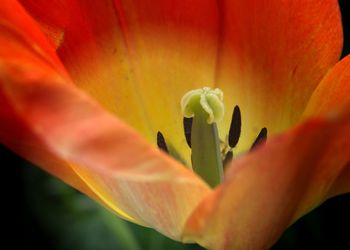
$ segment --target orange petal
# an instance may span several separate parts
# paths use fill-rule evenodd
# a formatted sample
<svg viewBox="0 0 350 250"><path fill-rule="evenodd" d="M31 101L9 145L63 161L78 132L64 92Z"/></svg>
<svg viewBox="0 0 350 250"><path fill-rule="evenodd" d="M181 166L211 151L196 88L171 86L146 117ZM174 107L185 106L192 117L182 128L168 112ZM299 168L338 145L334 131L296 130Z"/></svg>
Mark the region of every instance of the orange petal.
<svg viewBox="0 0 350 250"><path fill-rule="evenodd" d="M336 180L332 186L328 193L328 197L332 197L338 195L348 193L350 193L350 161L344 168L342 172L340 173L339 174Z"/></svg>
<svg viewBox="0 0 350 250"><path fill-rule="evenodd" d="M220 50L216 83L225 93L227 110L231 111L236 104L240 105L242 113L242 137L238 146L243 150L249 148L262 127L267 127L269 134L280 132L295 124L303 111L310 96L322 77L339 58L342 46L342 29L338 1L334 0L321 1L317 0L286 0L258 1L254 0L236 1L225 0L221 3L222 29L222 42ZM228 130L230 115L228 115L224 124Z"/></svg>
<svg viewBox="0 0 350 250"><path fill-rule="evenodd" d="M246 155L239 158L233 162L225 177L224 183L203 201L193 214L186 227L184 239L194 239L210 249L267 249L274 243L285 229L289 225L301 216L323 202L335 182L339 180L339 176L344 170L350 156L350 107L331 117L317 118L308 121L288 133L270 139L267 144Z"/></svg>
<svg viewBox="0 0 350 250"><path fill-rule="evenodd" d="M182 96L190 89L213 85L214 81L217 48L218 16L216 2L211 0L177 1L169 1L159 0L150 2L146 0L133 1L129 0L71 1L21 0L23 4L28 10L43 26L43 30L50 29L64 32L64 38L58 50L58 54L71 74L75 83L99 101L102 105L142 133L150 142L155 143L156 134L158 130L162 131L167 141L172 143L177 149L188 150L182 156L190 156L183 134L182 121L182 115L179 104Z"/></svg>
<svg viewBox="0 0 350 250"><path fill-rule="evenodd" d="M178 238L183 226L189 215L202 198L211 191L208 186L199 179L194 174L147 143L133 130L104 110L87 96L75 88L65 74L61 74L61 69L51 62L52 58L44 58L36 53L34 49L36 44L23 42L27 26L23 24L14 26L10 25L5 26L1 25L0 38L0 95L1 99L0 114L1 127L0 138L2 143L59 177L89 194L125 218L153 227L172 238ZM1 23L13 24L17 17L8 13L24 12L14 1L3 1L0 8L6 15L0 17ZM31 20L25 14L24 24ZM32 22L29 28L34 30L36 26ZM41 33L35 33L39 38Z"/></svg>
<svg viewBox="0 0 350 250"><path fill-rule="evenodd" d="M0 60L0 71L1 83L5 84L4 76L6 70L11 70L7 65L20 62L27 62L29 68L38 62L45 61L45 67L52 66L63 75L66 75L64 69L50 44L35 23L19 4L14 1L3 1L0 10L0 51L1 55ZM1 120L1 141L6 145L22 155L30 159L40 165L47 165L46 170L62 179L83 192L93 196L93 194L87 186L76 175L71 169L67 163L62 161L49 152L44 144L35 135L31 133L27 124L23 123L9 103L3 92L1 92L0 104ZM20 72L13 71L14 76Z"/></svg>
<svg viewBox="0 0 350 250"><path fill-rule="evenodd" d="M309 101L303 116L309 116L323 114L350 104L350 54L336 64L334 68L327 74L315 90Z"/></svg>
<svg viewBox="0 0 350 250"><path fill-rule="evenodd" d="M328 113L330 115L340 109L345 107L350 106L350 56L347 56L337 63L333 69L328 73L315 90L310 100L304 113L304 117L319 115ZM334 184L332 188L329 193L330 196L343 193L350 192L350 161L347 167L344 168L343 172L339 175L338 179Z"/></svg>

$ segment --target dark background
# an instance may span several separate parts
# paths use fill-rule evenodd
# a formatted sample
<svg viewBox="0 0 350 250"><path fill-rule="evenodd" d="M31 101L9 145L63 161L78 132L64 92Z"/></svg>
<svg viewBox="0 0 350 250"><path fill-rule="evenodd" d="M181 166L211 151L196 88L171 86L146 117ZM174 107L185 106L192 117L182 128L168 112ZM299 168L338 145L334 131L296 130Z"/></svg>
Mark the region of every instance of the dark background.
<svg viewBox="0 0 350 250"><path fill-rule="evenodd" d="M1 181L2 187L2 218L1 222L2 236L2 249L17 249L30 250L34 249L73 250L95 250L123 249L127 250L132 248L141 250L146 249L201 249L195 245L185 245L171 241L153 231L115 219L108 213L84 196L43 172L0 145L0 157L2 169ZM312 212L298 221L288 229L272 249L276 250L283 249L350 249L350 193L329 200ZM345 38L343 56L349 53L350 37L349 23L350 11L348 0L339 0L343 13L344 34Z"/></svg>

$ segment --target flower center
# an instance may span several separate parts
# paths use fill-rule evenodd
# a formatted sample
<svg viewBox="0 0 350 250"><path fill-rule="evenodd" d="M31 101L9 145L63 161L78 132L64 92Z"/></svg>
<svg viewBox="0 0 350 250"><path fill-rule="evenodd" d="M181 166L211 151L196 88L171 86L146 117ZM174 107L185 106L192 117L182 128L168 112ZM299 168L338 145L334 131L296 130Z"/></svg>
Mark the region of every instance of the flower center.
<svg viewBox="0 0 350 250"><path fill-rule="evenodd" d="M233 148L235 148L239 140L241 133L241 115L240 108L236 105L233 110L231 122L226 141L220 139L217 127L217 123L221 121L224 115L223 93L219 88L211 89L207 86L202 88L189 91L183 97L181 101L181 106L184 117L183 122L185 139L188 145L191 149L191 157L192 169L208 183L211 187L215 187L222 182L223 178L224 167L228 165L233 160ZM252 145L250 151L254 148L265 141L267 137L267 129L263 127ZM161 132L157 132L157 143L159 148L168 153L169 153L166 142ZM177 154L171 156L178 158Z"/></svg>

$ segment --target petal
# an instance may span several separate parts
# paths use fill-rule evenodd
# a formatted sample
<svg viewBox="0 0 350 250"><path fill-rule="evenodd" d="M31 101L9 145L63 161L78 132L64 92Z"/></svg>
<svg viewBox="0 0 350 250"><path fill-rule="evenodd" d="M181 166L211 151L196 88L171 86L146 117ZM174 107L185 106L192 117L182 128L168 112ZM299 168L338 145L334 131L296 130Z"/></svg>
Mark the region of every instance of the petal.
<svg viewBox="0 0 350 250"><path fill-rule="evenodd" d="M64 69L50 44L33 21L20 5L13 1L3 1L0 10L0 51L1 55L0 60L0 74L2 79L6 69L6 65L14 61L28 62L28 67L41 60L45 61L47 67L52 64L62 75L66 75ZM84 192L92 196L94 195L86 185L74 172L66 162L63 162L45 149L45 145L33 134L28 131L28 126L22 122L8 102L3 92L1 92L1 103L0 107L1 117L1 142L13 149L21 155L32 159L35 163L49 166L46 170L64 180L71 185ZM15 76L18 72L14 71ZM22 133L26 131L29 133ZM21 144L26 146L19 146Z"/></svg>
<svg viewBox="0 0 350 250"><path fill-rule="evenodd" d="M60 68L49 62L51 58L43 58L33 51L36 44L24 44L22 34L26 33L26 25L12 26L21 31L1 29L0 36L0 93L1 100L0 115L1 126L0 141L33 162L38 163L45 169L86 192L125 218L153 227L172 238L178 238L186 219L200 200L211 191L197 176L147 143L133 130L104 110L87 96L77 89L66 75L60 73ZM10 15L14 10L23 11L14 1L3 1L0 10L8 15L0 17L1 23L15 23L17 17ZM26 18L23 22L30 20ZM12 4L12 8L7 8ZM40 33L35 34L40 37Z"/></svg>
<svg viewBox="0 0 350 250"><path fill-rule="evenodd" d="M284 0L260 1L256 0L236 1L223 0L221 6L222 24L222 43L220 49L216 82L218 87L222 88L225 94L226 108L231 111L237 103L240 107L242 112L242 137L238 145L241 150L248 149L262 127L267 127L270 135L285 130L296 123L314 89L327 71L339 58L342 46L342 28L338 1L334 0L319 1L315 0ZM226 115L224 131L228 131L230 115Z"/></svg>
<svg viewBox="0 0 350 250"><path fill-rule="evenodd" d="M338 176L336 180L332 186L328 193L328 197L332 197L338 195L348 193L350 193L350 161L344 168L343 170Z"/></svg>
<svg viewBox="0 0 350 250"><path fill-rule="evenodd" d="M182 96L189 89L213 85L217 50L216 46L218 25L217 8L215 1L210 0L180 1L159 0L150 2L146 0L137 1L127 0L77 1L63 0L59 1L33 0L21 0L23 4L36 19L46 27L56 30L64 30L64 39L58 50L58 54L71 74L75 83L95 98L105 107L142 133L150 142L155 143L157 131L162 131L167 141L172 143L176 148L183 148L187 149L182 127L182 115L179 104Z"/></svg>
<svg viewBox="0 0 350 250"><path fill-rule="evenodd" d="M315 115L323 114L350 104L350 55L338 62L335 66L324 78L315 90L309 101L304 113L304 117Z"/></svg>
<svg viewBox="0 0 350 250"><path fill-rule="evenodd" d="M226 174L224 183L203 201L193 214L187 224L183 239L194 239L210 249L268 249L278 238L287 226L322 202L328 197L332 186L342 173L350 159L350 106L335 116L311 119L289 132L272 138L263 146L250 153L235 160Z"/></svg>
<svg viewBox="0 0 350 250"><path fill-rule="evenodd" d="M0 24L2 39L16 39L21 45L26 47L33 53L44 60L49 64L55 65L56 69L60 71L61 74L67 76L64 68L52 47L52 45L48 42L46 37L41 33L35 22L15 0L7 0L2 3L0 10ZM8 50L3 50L3 53L9 54L14 52L10 49Z"/></svg>
<svg viewBox="0 0 350 250"><path fill-rule="evenodd" d="M350 56L347 56L337 63L333 69L327 74L315 90L309 101L303 116L304 118L310 116L320 115L329 113L333 113L340 109L345 107L350 106ZM350 161L347 166L339 176L337 180L332 187L329 193L330 196L350 192Z"/></svg>

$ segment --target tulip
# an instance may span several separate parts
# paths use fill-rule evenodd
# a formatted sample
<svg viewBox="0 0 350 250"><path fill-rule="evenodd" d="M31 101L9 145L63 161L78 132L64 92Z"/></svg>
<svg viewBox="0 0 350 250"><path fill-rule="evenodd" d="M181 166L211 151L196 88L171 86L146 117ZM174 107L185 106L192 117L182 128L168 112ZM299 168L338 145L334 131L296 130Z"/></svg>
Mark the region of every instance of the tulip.
<svg viewBox="0 0 350 250"><path fill-rule="evenodd" d="M338 61L342 46L342 29L338 2L334 0L213 1L209 0L176 1L86 0L3 0L0 7L0 140L5 146L94 199L126 220L153 228L173 239L185 242L196 242L209 249L264 249L272 245L289 225L327 199L350 191L350 56ZM180 105L181 97L188 91L203 87L219 88L223 92L226 114L217 127L221 137L227 136L231 122L230 113L239 106L241 117L241 133L238 143L232 150L233 160L227 164L222 182L209 186L203 178L191 170L191 153L183 133L183 116ZM268 132L267 142L248 151L260 131ZM170 155L157 148L155 139L158 131L162 133ZM182 161L173 159L176 151Z"/></svg>

